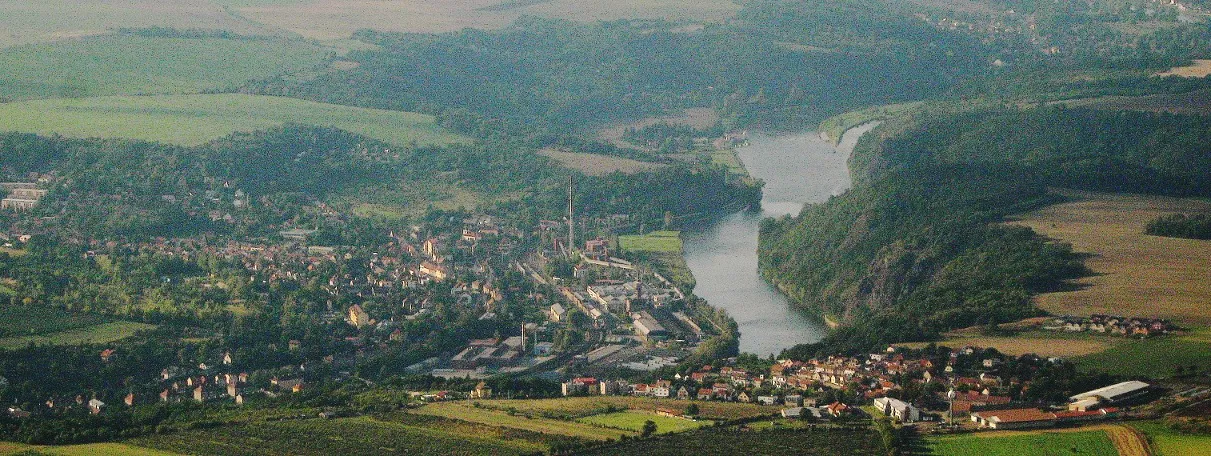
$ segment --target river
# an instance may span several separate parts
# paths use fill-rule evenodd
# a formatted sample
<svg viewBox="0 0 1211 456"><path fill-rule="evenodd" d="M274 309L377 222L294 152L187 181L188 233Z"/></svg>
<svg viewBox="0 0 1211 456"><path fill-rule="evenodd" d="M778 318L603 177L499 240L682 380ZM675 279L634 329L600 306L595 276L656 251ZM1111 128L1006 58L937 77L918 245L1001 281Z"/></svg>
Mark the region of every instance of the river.
<svg viewBox="0 0 1211 456"><path fill-rule="evenodd" d="M725 309L740 327L740 351L766 356L798 344L820 341L828 329L802 309L795 309L786 297L757 274L757 252L759 223L763 218L797 214L806 203L819 203L848 189L851 183L846 162L858 137L875 126L869 124L846 131L840 146L835 147L814 132L779 136L753 136L748 145L737 151L749 174L765 181L762 206L760 213L742 212L732 214L711 224L683 232L686 261L697 282L694 292L714 306Z"/></svg>

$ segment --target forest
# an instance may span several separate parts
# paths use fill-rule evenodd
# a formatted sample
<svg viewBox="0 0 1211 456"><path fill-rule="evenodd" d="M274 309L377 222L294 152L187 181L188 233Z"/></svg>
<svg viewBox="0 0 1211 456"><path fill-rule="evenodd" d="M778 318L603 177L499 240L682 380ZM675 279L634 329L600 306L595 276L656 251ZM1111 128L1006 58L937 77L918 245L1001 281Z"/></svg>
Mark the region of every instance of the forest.
<svg viewBox="0 0 1211 456"><path fill-rule="evenodd" d="M1188 196L1208 196L1207 171L1211 169L1205 149L1211 118L1137 112L1114 112L1052 107L927 113L882 126L860 142L851 161L857 188L824 204L807 207L798 217L767 221L762 227L759 255L763 274L802 304L846 323L822 342L830 349L864 350L900 340L928 340L949 329L1007 322L1041 314L1030 302L1031 295L1060 288L1063 281L1088 273L1069 245L1048 241L1025 228L1000 225L1005 217L1058 201L1048 187Z"/></svg>

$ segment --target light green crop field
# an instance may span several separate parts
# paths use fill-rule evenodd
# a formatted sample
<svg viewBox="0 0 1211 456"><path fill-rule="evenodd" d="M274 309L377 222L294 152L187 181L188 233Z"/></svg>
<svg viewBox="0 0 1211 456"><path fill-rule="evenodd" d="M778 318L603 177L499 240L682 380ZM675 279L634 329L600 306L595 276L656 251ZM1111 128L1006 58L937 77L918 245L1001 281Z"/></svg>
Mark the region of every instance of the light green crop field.
<svg viewBox="0 0 1211 456"><path fill-rule="evenodd" d="M122 456L173 456L177 454L169 452L116 443L102 443L60 446L36 446L4 442L0 442L0 452L1 456L28 454L70 456L88 456L99 455Z"/></svg>
<svg viewBox="0 0 1211 456"><path fill-rule="evenodd" d="M681 432L711 425L713 422L705 420L693 421L687 419L667 417L645 412L633 411L626 411L613 413L597 415L577 419L578 422L634 431L638 432L642 430L646 421L651 420L657 425L657 433Z"/></svg>
<svg viewBox="0 0 1211 456"><path fill-rule="evenodd" d="M1146 434L1158 456L1211 456L1211 435L1182 434L1177 432L1160 422L1149 421L1132 423L1131 426Z"/></svg>
<svg viewBox="0 0 1211 456"><path fill-rule="evenodd" d="M183 145L198 145L238 131L251 131L273 127L287 122L339 128L394 144L445 144L467 140L439 127L432 116L414 113L350 107L279 97L233 94L209 94L136 97L100 97L96 98L33 100L0 105L0 130L79 137L129 138Z"/></svg>
<svg viewBox="0 0 1211 456"><path fill-rule="evenodd" d="M0 349L12 349L24 347L31 343L42 345L73 345L87 343L105 343L120 340L131 336L139 331L153 329L155 325L133 322L120 321L73 329L41 335L0 338Z"/></svg>
<svg viewBox="0 0 1211 456"><path fill-rule="evenodd" d="M1051 432L1025 433L1002 437L992 434L979 434L933 438L925 441L933 456L960 456L975 455L998 456L1039 455L1076 455L1115 456L1119 454L1114 444L1103 430L1084 432Z"/></svg>
<svg viewBox="0 0 1211 456"><path fill-rule="evenodd" d="M656 231L643 235L625 235L619 237L619 242L623 250L642 252L681 252L682 248L682 244L679 231Z"/></svg>
<svg viewBox="0 0 1211 456"><path fill-rule="evenodd" d="M0 51L0 100L18 100L67 97L76 98L94 96L197 93L209 89L224 89L236 87L249 80L266 78L282 74L292 74L316 68L332 50L303 40L271 39L159 38L115 34L12 47Z"/></svg>
<svg viewBox="0 0 1211 456"><path fill-rule="evenodd" d="M553 434L591 440L615 439L622 435L634 436L635 432L598 427L580 423L541 418L537 416L511 415L503 411L475 408L469 404L456 402L434 403L417 409L411 413L435 416L500 427L517 429L547 434Z"/></svg>

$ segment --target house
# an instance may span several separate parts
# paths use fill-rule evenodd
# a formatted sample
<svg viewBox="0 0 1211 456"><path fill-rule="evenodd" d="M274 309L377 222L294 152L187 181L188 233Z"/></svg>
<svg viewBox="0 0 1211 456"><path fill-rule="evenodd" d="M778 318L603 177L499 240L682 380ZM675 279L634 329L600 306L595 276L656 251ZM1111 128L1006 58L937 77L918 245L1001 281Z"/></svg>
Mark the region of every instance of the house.
<svg viewBox="0 0 1211 456"><path fill-rule="evenodd" d="M784 404L795 407L804 406L804 399L802 395L795 394L785 396L783 400Z"/></svg>
<svg viewBox="0 0 1211 456"><path fill-rule="evenodd" d="M915 407L898 399L887 397L883 397L874 400L874 406L878 409L885 415L892 417L906 423L914 422L920 420L920 411Z"/></svg>
<svg viewBox="0 0 1211 456"><path fill-rule="evenodd" d="M349 308L347 321L350 325L361 328L370 324L370 320L369 316L360 305L355 304Z"/></svg>
<svg viewBox="0 0 1211 456"><path fill-rule="evenodd" d="M771 406L776 404L776 398L773 396L757 396L757 402L761 405L767 405Z"/></svg>
<svg viewBox="0 0 1211 456"><path fill-rule="evenodd" d="M108 363L112 357L115 353L115 350L111 348L108 348L100 352L100 357L103 362Z"/></svg>
<svg viewBox="0 0 1211 456"><path fill-rule="evenodd" d="M90 413L95 415L101 413L106 405L105 403L95 398L88 401L88 406Z"/></svg>
<svg viewBox="0 0 1211 456"><path fill-rule="evenodd" d="M786 418L790 418L797 419L801 418L804 411L804 407L789 407L791 408L786 408L781 411L782 417Z"/></svg>
<svg viewBox="0 0 1211 456"><path fill-rule="evenodd" d="M580 394L597 394L600 390L599 384L598 380L592 377L579 377L570 380L562 384L562 392L564 396L570 396Z"/></svg>
<svg viewBox="0 0 1211 456"><path fill-rule="evenodd" d="M851 413L850 407L844 403L838 402L834 402L824 407L827 409L829 415L833 417L840 417Z"/></svg>
<svg viewBox="0 0 1211 456"><path fill-rule="evenodd" d="M686 400L690 399L689 393L688 389L684 386L683 386L678 389L676 397L680 400Z"/></svg>
<svg viewBox="0 0 1211 456"><path fill-rule="evenodd" d="M481 381L477 385L470 393L470 399L486 399L491 398L493 393L491 388L487 386L485 382Z"/></svg>
<svg viewBox="0 0 1211 456"><path fill-rule="evenodd" d="M709 400L713 398L714 394L713 389L709 388L700 388L698 391L696 396L698 400Z"/></svg>
<svg viewBox="0 0 1211 456"><path fill-rule="evenodd" d="M551 321L556 323L567 320L567 311L560 303L556 303L551 305L549 313L549 317Z"/></svg>
<svg viewBox="0 0 1211 456"><path fill-rule="evenodd" d="M127 393L129 394L124 397L124 404L127 406L133 406L135 401L135 397L133 393Z"/></svg>
<svg viewBox="0 0 1211 456"><path fill-rule="evenodd" d="M747 403L752 402L751 398L750 397L747 392L746 392L741 391L737 396L737 400L738 402Z"/></svg>

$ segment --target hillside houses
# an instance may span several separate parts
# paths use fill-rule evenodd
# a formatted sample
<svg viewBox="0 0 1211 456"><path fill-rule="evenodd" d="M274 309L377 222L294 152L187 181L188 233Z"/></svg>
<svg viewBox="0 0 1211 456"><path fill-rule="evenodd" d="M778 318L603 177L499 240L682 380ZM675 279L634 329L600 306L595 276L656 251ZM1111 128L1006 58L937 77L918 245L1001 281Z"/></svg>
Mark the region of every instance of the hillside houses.
<svg viewBox="0 0 1211 456"><path fill-rule="evenodd" d="M1063 316L1054 318L1043 324L1042 328L1046 330L1073 332L1086 332L1108 334L1124 336L1134 336L1145 337L1169 333L1178 329L1172 322L1163 319L1145 318L1130 318L1112 315L1094 314L1089 317Z"/></svg>

